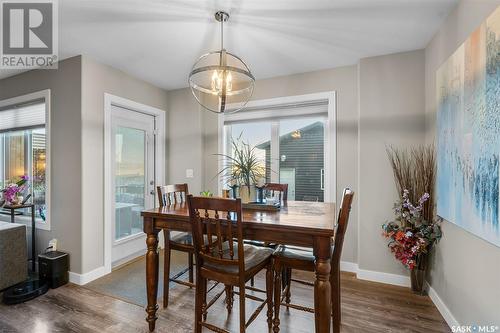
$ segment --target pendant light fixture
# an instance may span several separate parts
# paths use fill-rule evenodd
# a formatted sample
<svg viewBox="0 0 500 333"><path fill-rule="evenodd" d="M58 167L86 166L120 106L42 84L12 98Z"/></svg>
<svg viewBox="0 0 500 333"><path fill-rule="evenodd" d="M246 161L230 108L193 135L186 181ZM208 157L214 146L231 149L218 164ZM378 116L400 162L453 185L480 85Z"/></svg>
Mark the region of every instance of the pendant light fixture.
<svg viewBox="0 0 500 333"><path fill-rule="evenodd" d="M221 50L208 53L200 57L193 67L189 75L189 84L193 95L201 106L210 111L217 113L222 113L235 112L243 109L253 94L255 79L249 68L241 58L229 52L224 49L224 24L229 18L229 14L220 10L215 15L216 21L220 22L221 36Z"/></svg>

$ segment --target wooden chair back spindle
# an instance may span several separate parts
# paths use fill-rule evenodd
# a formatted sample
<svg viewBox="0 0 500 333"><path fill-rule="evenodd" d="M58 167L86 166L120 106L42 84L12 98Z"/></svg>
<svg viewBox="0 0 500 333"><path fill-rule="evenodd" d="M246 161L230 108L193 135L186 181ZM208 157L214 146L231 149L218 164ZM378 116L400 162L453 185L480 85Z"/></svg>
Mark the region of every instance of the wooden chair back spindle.
<svg viewBox="0 0 500 333"><path fill-rule="evenodd" d="M279 198L280 202L282 201L286 202L288 198L288 184L270 183L266 183L263 188L264 190L269 191L274 198L275 192L279 192Z"/></svg>
<svg viewBox="0 0 500 333"><path fill-rule="evenodd" d="M188 186L185 182L184 184L177 184L169 185L157 186L157 194L159 202L160 207L168 206L173 204L182 203L186 202L188 194L189 194L188 190Z"/></svg>
<svg viewBox="0 0 500 333"><path fill-rule="evenodd" d="M188 194L188 205L190 213L193 231L193 241L196 254L201 262L198 264L203 267L204 262L224 266L238 266L240 272L244 272L244 256L242 216L241 199L227 199L200 197L195 197ZM238 255L236 258L233 239L237 239L237 247ZM232 228L237 228L235 233Z"/></svg>

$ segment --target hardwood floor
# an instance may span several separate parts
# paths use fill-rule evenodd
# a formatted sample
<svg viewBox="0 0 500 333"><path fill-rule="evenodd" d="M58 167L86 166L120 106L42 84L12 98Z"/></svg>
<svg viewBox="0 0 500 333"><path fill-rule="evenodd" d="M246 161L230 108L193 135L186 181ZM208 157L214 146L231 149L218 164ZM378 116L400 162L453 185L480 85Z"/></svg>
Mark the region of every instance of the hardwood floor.
<svg viewBox="0 0 500 333"><path fill-rule="evenodd" d="M143 307L101 294L83 287L70 284L54 290L30 302L13 306L0 305L0 333L95 332L147 332L146 314ZM352 273L342 273L342 332L451 332L436 308L428 297L415 296L406 288L387 285L359 280ZM179 286L173 286L168 310L159 309L156 332L191 332L194 318L194 290ZM314 318L312 314L294 310L287 310L282 307L281 314L281 332L308 333L314 330ZM227 328L233 332L237 331L238 323L238 302L234 302L235 307L231 316L227 317L222 298L209 310L208 321ZM292 302L312 306L312 288L295 283L292 290ZM260 315L250 327L248 332L267 332L265 313ZM247 300L247 313L258 304ZM261 274L255 283L261 286L265 280ZM310 277L300 273L300 278Z"/></svg>

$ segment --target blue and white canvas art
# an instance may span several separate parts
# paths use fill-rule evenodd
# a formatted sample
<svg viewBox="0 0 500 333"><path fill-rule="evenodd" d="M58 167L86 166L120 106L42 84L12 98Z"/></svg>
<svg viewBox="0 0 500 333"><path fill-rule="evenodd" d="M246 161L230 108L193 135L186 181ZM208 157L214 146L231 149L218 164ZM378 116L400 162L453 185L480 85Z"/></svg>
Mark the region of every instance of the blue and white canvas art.
<svg viewBox="0 0 500 333"><path fill-rule="evenodd" d="M438 103L437 174L437 212L439 216L500 247L499 202L500 114L500 6L481 25L438 70L436 81Z"/></svg>

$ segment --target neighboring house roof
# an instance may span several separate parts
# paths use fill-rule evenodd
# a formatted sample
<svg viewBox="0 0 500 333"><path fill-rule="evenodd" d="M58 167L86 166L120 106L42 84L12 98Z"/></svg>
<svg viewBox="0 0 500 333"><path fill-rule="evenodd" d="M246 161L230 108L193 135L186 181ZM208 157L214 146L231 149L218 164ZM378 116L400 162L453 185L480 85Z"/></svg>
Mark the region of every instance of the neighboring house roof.
<svg viewBox="0 0 500 333"><path fill-rule="evenodd" d="M302 128L298 129L299 130L301 134L310 132L314 132L316 130L321 127L323 127L323 122L319 121L316 122ZM280 143L281 143L288 140L294 140L293 136L291 135L297 131L295 130L290 132L289 132L280 136ZM256 146L256 148L263 149L269 148L270 146L271 140L264 142Z"/></svg>

